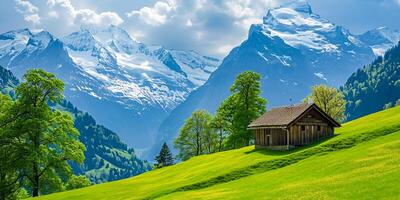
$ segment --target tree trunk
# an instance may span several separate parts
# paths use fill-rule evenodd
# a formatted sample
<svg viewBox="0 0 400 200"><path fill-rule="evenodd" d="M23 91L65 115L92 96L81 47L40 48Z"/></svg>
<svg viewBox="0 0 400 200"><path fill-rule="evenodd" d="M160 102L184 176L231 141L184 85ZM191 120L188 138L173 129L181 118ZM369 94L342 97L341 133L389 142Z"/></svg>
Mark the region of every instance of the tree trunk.
<svg viewBox="0 0 400 200"><path fill-rule="evenodd" d="M220 130L220 134L219 147L219 152L223 151L222 150L223 135L223 133L221 129Z"/></svg>
<svg viewBox="0 0 400 200"><path fill-rule="evenodd" d="M34 176L34 181L32 191L32 196L34 197L39 196L39 176L37 175Z"/></svg>

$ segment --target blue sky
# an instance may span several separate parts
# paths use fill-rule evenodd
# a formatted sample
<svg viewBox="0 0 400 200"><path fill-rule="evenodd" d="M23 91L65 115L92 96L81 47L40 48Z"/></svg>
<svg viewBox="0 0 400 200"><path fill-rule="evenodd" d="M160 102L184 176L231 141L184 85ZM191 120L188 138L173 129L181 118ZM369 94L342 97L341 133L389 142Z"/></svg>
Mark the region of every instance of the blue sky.
<svg viewBox="0 0 400 200"><path fill-rule="evenodd" d="M159 0L155 1L135 0L2 0L0 11L0 33L19 28L45 29L60 37L77 30L82 26L97 28L105 27L110 24L118 25L125 29L136 39L147 44L155 44L177 49L192 49L204 54L223 58L229 51L245 39L250 25L254 23L260 23L262 18L266 14L268 9L278 6L288 0ZM370 29L385 26L394 29L400 29L400 23L395 19L400 19L400 0L309 0L314 12L336 24L346 27L353 33L360 33Z"/></svg>

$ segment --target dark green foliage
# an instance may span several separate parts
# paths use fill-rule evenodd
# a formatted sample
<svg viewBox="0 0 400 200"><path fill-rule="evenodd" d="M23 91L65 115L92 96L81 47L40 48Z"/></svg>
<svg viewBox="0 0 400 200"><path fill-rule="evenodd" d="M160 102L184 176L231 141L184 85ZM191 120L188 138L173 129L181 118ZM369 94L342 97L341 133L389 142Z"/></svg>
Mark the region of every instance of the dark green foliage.
<svg viewBox="0 0 400 200"><path fill-rule="evenodd" d="M15 169L16 164L22 164L19 162L19 157L22 157L21 152L13 150L15 147L12 140L11 140L6 136L7 132L5 121L1 120L0 125L0 199L16 199L18 195L21 186L20 182L23 180L23 176L17 173ZM5 119L8 111L14 104L15 102L8 96L0 94L0 119Z"/></svg>
<svg viewBox="0 0 400 200"><path fill-rule="evenodd" d="M174 164L174 160L171 152L167 144L164 141L164 144L163 144L159 154L155 159L157 163L156 162L155 167L160 168L167 166L173 165Z"/></svg>
<svg viewBox="0 0 400 200"><path fill-rule="evenodd" d="M253 134L246 128L250 123L264 113L266 109L266 100L260 96L261 92L260 85L260 75L256 73L248 71L238 75L230 90L232 94L222 103L218 109L216 116L222 119L226 127L223 129L228 131L229 135L226 143L228 150L250 145L250 143L253 139Z"/></svg>
<svg viewBox="0 0 400 200"><path fill-rule="evenodd" d="M65 189L68 190L76 189L86 187L91 185L91 183L87 177L85 176L79 176L73 175L69 180L66 185Z"/></svg>
<svg viewBox="0 0 400 200"><path fill-rule="evenodd" d="M10 177L16 177L23 187L28 189L34 197L40 194L46 194L63 189L63 184L72 174L71 168L66 161L73 161L78 163L82 163L84 159L83 153L85 149L84 145L78 141L79 133L73 126L73 120L69 114L59 111L51 109L48 103L58 103L62 98L62 94L64 87L63 82L51 74L39 69L34 69L28 71L24 76L24 81L16 87L16 99L11 103L7 100L8 108L2 109L0 121L1 126L0 135L3 147L7 148L9 155L3 158L5 163L13 163L7 166L12 168L16 173Z"/></svg>
<svg viewBox="0 0 400 200"><path fill-rule="evenodd" d="M49 103L53 108L67 111L73 114L74 121L74 125L80 133L79 139L86 147L85 155L86 159L82 165L72 162L70 164L73 170L74 174L80 175L85 174L93 183L98 183L121 179L128 177L150 170L151 168L150 164L137 158L133 149L127 147L119 138L117 134L106 128L96 123L93 117L86 113L81 112L68 101L63 100L60 104ZM1 67L0 68L0 90L5 94L15 94L13 89L18 83L17 78L9 71ZM104 162L111 163L110 167L106 170L104 170L105 166ZM3 189L13 189L9 187L0 187ZM5 99L2 99L2 105L5 105ZM3 91L8 91L7 93Z"/></svg>
<svg viewBox="0 0 400 200"><path fill-rule="evenodd" d="M347 102L346 111L348 121L386 108L391 105L395 105L397 100L400 99L400 43L388 51L387 51L383 57L379 57L373 62L371 64L360 69L349 78L343 88L341 88L345 96Z"/></svg>
<svg viewBox="0 0 400 200"><path fill-rule="evenodd" d="M127 147L127 145L121 141L117 134L103 126L96 123L95 119L90 114L80 111L69 102L65 100L61 102L61 108L73 114L75 121L75 126L81 134L80 136L80 140L86 147L85 156L86 158L82 166L72 162L71 165L75 174L84 174L94 183L99 183L126 178L142 173L151 169L150 163L140 160L136 155L133 149ZM109 167L107 168L105 163L107 163Z"/></svg>
<svg viewBox="0 0 400 200"><path fill-rule="evenodd" d="M246 128L250 123L264 113L266 109L266 100L260 96L261 92L260 85L260 74L248 71L239 74L230 89L232 94L222 102L214 117L205 110L198 110L192 113L191 117L187 119L184 125L180 130L179 136L174 143L174 147L179 150L178 158L185 160L203 154L208 154L227 149L234 149L250 145L253 140L253 134Z"/></svg>

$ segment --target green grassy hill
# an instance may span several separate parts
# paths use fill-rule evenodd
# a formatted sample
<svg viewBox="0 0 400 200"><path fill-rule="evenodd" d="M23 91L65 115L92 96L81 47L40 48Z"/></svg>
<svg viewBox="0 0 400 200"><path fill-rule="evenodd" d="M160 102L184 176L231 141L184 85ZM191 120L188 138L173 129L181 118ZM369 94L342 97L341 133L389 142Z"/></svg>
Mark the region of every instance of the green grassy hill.
<svg viewBox="0 0 400 200"><path fill-rule="evenodd" d="M310 146L301 148L288 152L277 152L264 150L256 151L251 147L196 157L177 165L156 170L128 179L97 185L81 189L39 197L41 199L182 199L314 199L400 199L400 106L377 113L347 123L335 131L335 137Z"/></svg>

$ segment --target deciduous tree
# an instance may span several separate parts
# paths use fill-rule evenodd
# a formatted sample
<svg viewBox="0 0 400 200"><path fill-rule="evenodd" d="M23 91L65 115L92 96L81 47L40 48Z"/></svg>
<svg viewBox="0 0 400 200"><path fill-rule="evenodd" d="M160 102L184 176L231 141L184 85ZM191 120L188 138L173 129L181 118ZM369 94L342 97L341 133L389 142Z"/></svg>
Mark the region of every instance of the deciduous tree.
<svg viewBox="0 0 400 200"><path fill-rule="evenodd" d="M346 100L345 102L344 96L338 89L324 85L317 85L312 87L312 91L311 96L307 97L305 101L309 101L310 100L320 107L322 110L333 118L338 121L343 121L345 118Z"/></svg>
<svg viewBox="0 0 400 200"><path fill-rule="evenodd" d="M14 104L10 109L8 113L8 119L2 120L0 123L7 124L7 136L17 143L13 149L17 155L25 155L21 159L25 163L16 169L20 176L24 177L26 182L26 186L32 192L32 196L37 196L41 193L45 194L53 191L62 189L63 182L67 180L72 174L71 168L66 161L81 163L84 158L84 152L85 148L83 144L78 141L79 133L74 127L73 120L71 116L67 113L55 110L50 107L48 103L57 104L63 97L62 93L64 86L63 82L51 74L39 69L35 69L27 72L23 77L24 81L16 89L16 100Z"/></svg>
<svg viewBox="0 0 400 200"><path fill-rule="evenodd" d="M186 160L193 156L197 156L204 153L204 149L206 148L205 144L204 137L210 129L210 122L212 118L211 114L204 110L198 110L193 112L191 117L187 119L184 125L181 129L178 137L174 143L174 147L178 149L179 153L177 157L183 160Z"/></svg>
<svg viewBox="0 0 400 200"><path fill-rule="evenodd" d="M230 148L236 148L249 145L253 137L253 134L246 127L255 119L265 112L267 100L260 96L261 92L260 85L260 75L256 73L248 71L238 75L230 90L232 94L221 105L218 110L217 115L221 115L225 122L228 122L226 130L230 132L227 143Z"/></svg>

